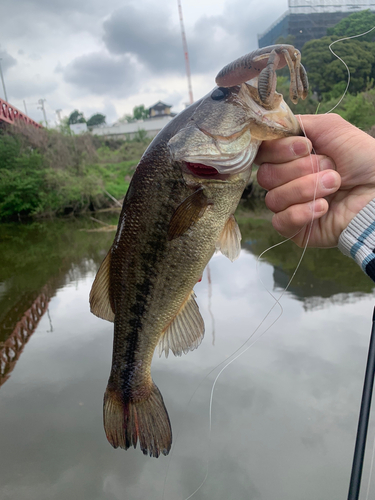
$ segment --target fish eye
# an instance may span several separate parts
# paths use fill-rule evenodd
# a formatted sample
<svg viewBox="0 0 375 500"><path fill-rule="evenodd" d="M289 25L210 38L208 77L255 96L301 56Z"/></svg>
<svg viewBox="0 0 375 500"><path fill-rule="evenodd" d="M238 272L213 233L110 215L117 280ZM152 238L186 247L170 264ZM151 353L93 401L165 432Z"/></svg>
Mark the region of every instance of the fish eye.
<svg viewBox="0 0 375 500"><path fill-rule="evenodd" d="M224 87L219 87L213 91L211 95L211 98L214 100L221 100L228 96L229 93L229 89Z"/></svg>

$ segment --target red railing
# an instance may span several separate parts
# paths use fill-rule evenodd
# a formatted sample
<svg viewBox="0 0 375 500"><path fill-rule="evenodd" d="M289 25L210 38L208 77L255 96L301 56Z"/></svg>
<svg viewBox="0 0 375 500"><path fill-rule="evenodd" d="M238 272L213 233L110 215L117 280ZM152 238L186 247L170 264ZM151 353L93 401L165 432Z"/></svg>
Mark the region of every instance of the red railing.
<svg viewBox="0 0 375 500"><path fill-rule="evenodd" d="M0 342L0 386L6 382L14 368L22 352L24 347L37 327L42 317L48 309L49 302L51 298L51 290L46 285L34 301L29 309L25 311L21 319L15 324L14 329L5 342Z"/></svg>
<svg viewBox="0 0 375 500"><path fill-rule="evenodd" d="M41 129L41 125L30 118L25 114L7 102L0 98L0 122L5 122L10 124L14 124L15 122L19 120L24 123L32 125Z"/></svg>

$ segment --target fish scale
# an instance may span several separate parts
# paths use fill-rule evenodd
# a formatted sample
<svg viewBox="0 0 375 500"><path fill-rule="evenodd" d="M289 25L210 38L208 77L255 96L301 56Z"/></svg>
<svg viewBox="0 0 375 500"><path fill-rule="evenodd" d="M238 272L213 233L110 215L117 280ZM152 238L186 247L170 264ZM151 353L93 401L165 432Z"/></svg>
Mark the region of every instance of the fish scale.
<svg viewBox="0 0 375 500"><path fill-rule="evenodd" d="M155 457L169 452L172 440L171 426L162 395L151 378L151 363L155 349L159 343L159 353L180 355L198 347L204 336L204 324L195 300L193 289L216 248L233 261L239 256L241 233L233 216L243 191L250 179L251 165L261 140L270 139L301 133L297 120L279 95L264 107L255 88L242 82L227 89L216 89L175 117L155 138L143 156L135 172L125 198L114 242L97 274L90 295L91 311L98 316L114 322L114 334L112 367L104 399L104 425L108 441L115 447L128 448L139 444L143 453Z"/></svg>

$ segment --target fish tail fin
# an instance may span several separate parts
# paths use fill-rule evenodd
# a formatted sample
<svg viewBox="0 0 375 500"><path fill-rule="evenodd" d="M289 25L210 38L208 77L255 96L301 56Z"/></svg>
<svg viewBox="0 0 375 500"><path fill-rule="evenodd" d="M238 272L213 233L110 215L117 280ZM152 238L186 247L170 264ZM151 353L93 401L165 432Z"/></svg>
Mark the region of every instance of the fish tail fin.
<svg viewBox="0 0 375 500"><path fill-rule="evenodd" d="M136 447L138 440L142 451L146 456L148 454L153 457L158 457L162 452L165 456L169 453L172 441L172 432L169 417L161 394L157 386L153 383L149 398L138 401L132 401L124 398L120 392L107 387L104 397L104 407L103 411L104 425L107 439L114 448L120 447L126 449L132 446Z"/></svg>

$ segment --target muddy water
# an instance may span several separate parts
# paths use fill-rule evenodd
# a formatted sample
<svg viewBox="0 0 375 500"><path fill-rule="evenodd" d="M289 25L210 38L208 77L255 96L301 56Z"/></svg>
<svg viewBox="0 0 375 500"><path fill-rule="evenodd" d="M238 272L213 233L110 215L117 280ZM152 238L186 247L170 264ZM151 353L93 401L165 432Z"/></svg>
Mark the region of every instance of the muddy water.
<svg viewBox="0 0 375 500"><path fill-rule="evenodd" d="M0 498L4 500L127 499L183 500L193 493L208 473L206 482L193 498L223 500L294 500L341 499L346 498L374 300L373 285L355 264L335 250L308 251L292 284L281 300L283 313L274 325L267 329L281 313L278 305L267 315L275 302L260 280L272 294L279 296L296 266L301 250L288 243L265 255L257 267L257 255L278 240L268 222L250 219L242 222L243 248L240 259L233 264L221 255L215 255L210 264L210 281L207 271L196 288L199 305L206 324L206 336L200 348L181 358L154 358L153 376L163 395L170 415L174 434L174 446L169 458L150 459L137 450L115 450L107 443L102 426L102 399L110 369L112 341L112 325L89 314L88 295L95 273L111 242L114 233L80 231L95 228L95 223L87 219L0 226ZM254 335L246 345L259 340L223 372L215 388L212 412L212 431L209 435L208 409L212 383L220 368L215 368ZM370 456L366 458L363 490L367 487ZM374 422L370 426L370 444L374 438Z"/></svg>

